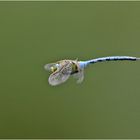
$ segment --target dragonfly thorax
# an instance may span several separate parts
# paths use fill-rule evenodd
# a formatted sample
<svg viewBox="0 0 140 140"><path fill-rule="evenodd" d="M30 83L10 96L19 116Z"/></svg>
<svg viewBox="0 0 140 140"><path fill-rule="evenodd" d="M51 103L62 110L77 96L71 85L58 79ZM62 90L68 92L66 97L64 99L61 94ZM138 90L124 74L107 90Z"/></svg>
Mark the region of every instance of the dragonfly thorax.
<svg viewBox="0 0 140 140"><path fill-rule="evenodd" d="M74 62L72 62L72 70L71 75L77 73L78 73L78 65Z"/></svg>
<svg viewBox="0 0 140 140"><path fill-rule="evenodd" d="M66 75L67 71L70 71L68 73L71 75L79 72L78 62L75 60L62 60L58 62L58 64L57 68L59 69L63 69L63 73L65 73Z"/></svg>

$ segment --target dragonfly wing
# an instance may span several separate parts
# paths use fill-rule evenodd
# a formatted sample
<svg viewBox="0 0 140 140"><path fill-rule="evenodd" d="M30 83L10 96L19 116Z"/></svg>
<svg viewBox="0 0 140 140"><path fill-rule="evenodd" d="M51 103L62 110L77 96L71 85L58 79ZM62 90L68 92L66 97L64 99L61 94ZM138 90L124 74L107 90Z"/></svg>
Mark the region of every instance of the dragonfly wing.
<svg viewBox="0 0 140 140"><path fill-rule="evenodd" d="M84 70L80 70L79 72L73 75L75 79L76 78L77 79L77 83L81 83L84 79Z"/></svg>
<svg viewBox="0 0 140 140"><path fill-rule="evenodd" d="M68 79L70 75L69 74L65 74L65 75L61 73L52 73L50 76L48 82L49 80L49 84L53 86L58 85L65 82L67 79L68 81Z"/></svg>
<svg viewBox="0 0 140 140"><path fill-rule="evenodd" d="M49 80L49 84L54 86L57 85L58 85L65 82L67 79L68 81L68 77L69 78L72 71L71 63L70 65L69 63L67 64L62 66L53 73L50 75Z"/></svg>
<svg viewBox="0 0 140 140"><path fill-rule="evenodd" d="M51 67L55 66L57 64L55 63L51 63L49 64L45 64L44 67L45 70L51 71Z"/></svg>

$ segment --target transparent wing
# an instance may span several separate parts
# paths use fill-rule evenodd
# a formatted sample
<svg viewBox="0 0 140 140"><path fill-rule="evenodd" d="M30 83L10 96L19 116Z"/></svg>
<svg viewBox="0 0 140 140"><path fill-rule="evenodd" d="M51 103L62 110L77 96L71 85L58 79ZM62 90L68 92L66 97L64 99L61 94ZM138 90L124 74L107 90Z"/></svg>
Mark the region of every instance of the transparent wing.
<svg viewBox="0 0 140 140"><path fill-rule="evenodd" d="M77 79L77 83L81 83L84 79L84 70L80 70L79 72L73 75L75 79L76 78Z"/></svg>
<svg viewBox="0 0 140 140"><path fill-rule="evenodd" d="M52 73L50 76L48 82L49 80L49 84L53 86L58 85L65 82L67 79L68 81L68 77L69 78L72 71L72 68L70 64L67 64L63 66L56 70L56 72Z"/></svg>
<svg viewBox="0 0 140 140"><path fill-rule="evenodd" d="M50 76L48 82L49 80L49 84L53 86L58 85L65 82L67 79L68 81L68 79L70 75L71 74L63 74L58 72L56 73L52 73Z"/></svg>
<svg viewBox="0 0 140 140"><path fill-rule="evenodd" d="M55 63L51 63L49 64L45 64L44 67L45 70L51 71L51 67L55 66L57 64Z"/></svg>

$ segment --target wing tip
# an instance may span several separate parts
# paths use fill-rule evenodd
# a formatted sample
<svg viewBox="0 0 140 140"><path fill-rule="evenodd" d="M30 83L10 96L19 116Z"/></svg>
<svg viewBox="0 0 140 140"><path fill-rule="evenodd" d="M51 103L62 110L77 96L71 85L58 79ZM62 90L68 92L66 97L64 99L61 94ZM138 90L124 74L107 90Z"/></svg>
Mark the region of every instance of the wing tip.
<svg viewBox="0 0 140 140"><path fill-rule="evenodd" d="M46 63L44 66L45 71L46 70L48 70L48 67Z"/></svg>

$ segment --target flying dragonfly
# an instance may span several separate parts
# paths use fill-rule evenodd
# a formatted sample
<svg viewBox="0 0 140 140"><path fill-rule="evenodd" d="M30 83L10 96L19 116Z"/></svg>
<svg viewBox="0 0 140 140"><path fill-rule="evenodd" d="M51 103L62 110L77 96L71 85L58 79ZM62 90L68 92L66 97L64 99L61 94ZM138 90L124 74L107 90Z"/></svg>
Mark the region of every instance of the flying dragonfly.
<svg viewBox="0 0 140 140"><path fill-rule="evenodd" d="M128 56L107 56L109 57L105 57L97 58L85 61L71 60L62 60L55 63L46 64L45 67L44 65L45 70L51 71L52 73L49 77L48 81L50 85L55 86L63 83L68 80L71 75L72 75L77 79L77 83L81 83L83 81L84 77L84 69L91 64L94 64L98 62L113 61L124 61L122 60L135 61L140 60L140 58Z"/></svg>

